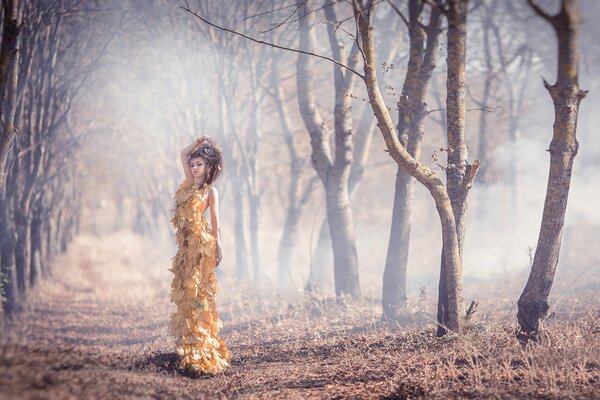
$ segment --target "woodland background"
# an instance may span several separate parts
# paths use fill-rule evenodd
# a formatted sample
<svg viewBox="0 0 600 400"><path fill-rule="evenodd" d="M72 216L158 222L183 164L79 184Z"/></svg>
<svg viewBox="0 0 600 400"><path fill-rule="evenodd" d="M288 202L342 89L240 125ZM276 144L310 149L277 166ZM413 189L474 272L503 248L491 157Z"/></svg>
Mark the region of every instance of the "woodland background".
<svg viewBox="0 0 600 400"><path fill-rule="evenodd" d="M0 386L9 396L44 389L74 395L100 393L100 385L62 373L86 370L88 363L101 371L121 367L175 378L179 392L168 379L137 395L117 384L112 395L192 396L198 385L209 385L214 396L333 396L388 396L459 395L461 389L449 389L454 379L480 395L485 386L545 394L586 393L599 378L598 360L582 358L581 345L597 349L600 221L597 174L600 163L600 138L597 134L600 48L597 42L600 3L581 0L579 85L590 93L581 101L577 129L579 149L575 159L557 275L551 295L548 327L556 341L522 358L514 339L516 304L533 261L546 190L554 109L541 78L556 81L557 44L554 29L523 0L471 1L467 17L466 88L466 141L470 160L482 161L470 191L463 260L465 300L480 303L463 340L459 338L450 351L433 336L442 244L437 210L426 188L415 184L406 277L406 300L393 322L382 320L383 275L387 257L397 166L388 153L360 79L347 89L330 61L313 58L314 104L329 132L333 151L337 101L349 101L354 148L349 175L350 205L357 251L358 295L340 301L334 280L331 246L325 224L326 192L311 162L311 141L301 106L308 104L297 84L297 53L261 45L203 23L185 8L220 26L284 47L304 49L300 33L307 27L302 5L315 20L315 53L338 59L342 51L350 52L356 31L351 2L232 1L94 0L8 0L3 3L4 27L10 27L10 13L21 23L3 31L2 53L10 52L10 37L17 38L18 56L0 64L3 77L1 227L3 371ZM176 252L170 220L173 194L183 176L178 152L203 133L215 138L223 148L226 168L219 182L224 260L218 268L224 335L243 368L214 384L182 380L172 365L166 322L169 312L170 259ZM375 2L373 21L378 73L385 101L396 124L409 54L408 14L409 1ZM421 160L444 180L446 160L446 22L442 19L435 67L425 98ZM252 365L271 362L273 377L284 372L282 354L311 355L315 371L340 367L331 354L369 368L335 370L329 378L307 380L305 385L272 386ZM448 387L431 378L433 371L401 371L408 353L399 351L407 343L421 343L413 362L434 358ZM60 359L70 349L82 356L53 367L56 375L36 375L35 360ZM557 341L581 368L555 362ZM538 2L549 15L559 13L560 1ZM496 365L472 361L485 354L498 354ZM485 374L506 361L506 377ZM539 363L519 378L529 384L520 388L516 378L533 360ZM419 3L427 22L433 2ZM59 326L72 318L78 322L63 332ZM303 371L290 372L289 381L297 382ZM578 342L580 335L589 335L587 345ZM368 351L373 357L355 361ZM315 354L302 347L315 345ZM252 348L258 340L263 351Z"/></svg>

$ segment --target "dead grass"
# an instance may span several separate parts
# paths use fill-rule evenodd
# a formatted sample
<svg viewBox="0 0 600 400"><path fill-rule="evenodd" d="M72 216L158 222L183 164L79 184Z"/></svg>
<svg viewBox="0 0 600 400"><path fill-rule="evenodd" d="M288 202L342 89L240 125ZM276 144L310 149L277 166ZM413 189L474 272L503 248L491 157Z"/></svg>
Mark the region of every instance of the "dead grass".
<svg viewBox="0 0 600 400"><path fill-rule="evenodd" d="M250 295L248 288L222 293L219 310L225 326L222 333L234 354L232 369L221 375L195 377L180 373L167 327L171 306L168 301L170 275L166 269L155 265L159 249L135 237L123 233L107 237L102 241L89 237L79 237L66 256L56 262L53 278L42 285L18 319L4 328L0 345L0 399L77 398L413 398L592 398L600 396L600 314L595 302L578 299L567 319L560 316L546 321L547 340L543 344L523 349L514 338L514 315L505 308L480 310L462 337L436 338L433 333L433 301L425 294L413 300L403 325L379 321L380 305L368 301L340 303L314 296L291 300L275 296Z"/></svg>

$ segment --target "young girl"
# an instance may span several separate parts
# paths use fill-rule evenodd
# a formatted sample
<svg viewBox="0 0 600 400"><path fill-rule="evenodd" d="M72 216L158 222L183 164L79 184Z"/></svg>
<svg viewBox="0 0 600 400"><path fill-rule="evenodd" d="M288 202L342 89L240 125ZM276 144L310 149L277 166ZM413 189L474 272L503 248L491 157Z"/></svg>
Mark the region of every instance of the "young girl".
<svg viewBox="0 0 600 400"><path fill-rule="evenodd" d="M172 269L173 274L171 300L177 307L177 311L171 317L170 328L176 339L177 352L181 357L180 368L199 373L214 373L221 372L230 366L231 353L224 342L219 336L219 331L222 326L217 313L215 299L218 290L214 270L222 259L220 240L217 190L212 185L222 171L223 162L221 151L208 136L202 136L181 151L181 158L186 178L180 186L175 195L175 207L172 222L176 230L176 240L179 248L173 260ZM210 209L210 228L203 214L206 209Z"/></svg>

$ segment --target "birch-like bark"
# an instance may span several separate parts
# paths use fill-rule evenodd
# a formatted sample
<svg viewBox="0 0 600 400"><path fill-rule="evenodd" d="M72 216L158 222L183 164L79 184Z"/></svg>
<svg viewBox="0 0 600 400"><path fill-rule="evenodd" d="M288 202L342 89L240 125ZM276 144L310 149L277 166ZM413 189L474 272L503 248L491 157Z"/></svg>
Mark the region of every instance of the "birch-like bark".
<svg viewBox="0 0 600 400"><path fill-rule="evenodd" d="M545 81L543 82L553 101L555 113L552 139L548 150L550 154L550 169L540 231L532 268L526 285L519 299L517 316L520 327L517 337L524 342L531 340L536 341L540 339L540 322L546 315L549 308L548 299L551 290L558 261L571 178L573 161L578 149L576 134L578 112L580 103L587 92L579 89L578 80L579 54L578 43L581 20L578 0L563 0L560 12L554 16L550 16L540 9L533 0L528 1L535 11L552 25L556 33L558 41L558 63L556 84L552 85Z"/></svg>

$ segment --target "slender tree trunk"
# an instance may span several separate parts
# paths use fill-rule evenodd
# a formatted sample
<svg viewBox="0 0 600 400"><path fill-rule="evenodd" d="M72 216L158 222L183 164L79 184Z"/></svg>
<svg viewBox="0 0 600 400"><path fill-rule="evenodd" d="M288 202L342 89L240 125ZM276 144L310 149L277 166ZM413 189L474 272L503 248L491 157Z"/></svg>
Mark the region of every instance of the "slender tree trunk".
<svg viewBox="0 0 600 400"><path fill-rule="evenodd" d="M291 123L288 110L285 103L285 96L280 79L278 70L273 63L271 81L274 91L274 97L286 147L290 157L290 184L288 190L289 205L287 209L283 230L278 249L278 286L283 293L293 288L293 284L291 276L292 272L292 257L296 242L296 238L301 215L301 203L299 196L300 177L302 169L302 160L298 155L295 147Z"/></svg>
<svg viewBox="0 0 600 400"><path fill-rule="evenodd" d="M18 82L19 52L19 45L21 33L21 23L20 0L5 0L2 2L4 17L3 23L2 42L0 49L0 83L1 99L0 97L1 118L3 122L2 131L0 138L0 188L4 187L6 175L6 163L10 148L17 132L14 126L14 121L17 103L17 95L16 91Z"/></svg>
<svg viewBox="0 0 600 400"><path fill-rule="evenodd" d="M465 135L465 90L466 86L465 69L466 47L466 31L468 4L469 0L449 0L446 14L448 20L447 43L447 95L446 99L448 135L447 162L446 173L448 194L450 199L455 221L458 250L460 259L459 268L449 268L443 249L441 260L441 276L439 288L438 315L438 335L444 335L449 327L448 307L458 307L458 313L461 319L464 312L464 304L462 296L462 261L467 211L467 196L472 180L467 177L469 164ZM450 300L449 290L455 291L457 300ZM457 301L455 305L449 306L450 301Z"/></svg>
<svg viewBox="0 0 600 400"><path fill-rule="evenodd" d="M250 252L252 260L254 282L260 281L262 276L261 271L261 264L259 248L259 225L260 219L259 215L260 209L260 196L256 194L249 195L249 203L250 213L249 217L250 239Z"/></svg>
<svg viewBox="0 0 600 400"><path fill-rule="evenodd" d="M409 21L410 55L401 97L398 103L399 115L397 129L401 143L415 160L419 160L423 129L423 121L427 113L427 105L424 100L435 65L441 25L441 11L435 6L431 12L429 25L425 28L420 19L423 9L421 0L410 0L409 5ZM396 174L394 201L391 227L383 279L382 305L384 318L396 318L401 309L405 307L407 298L407 267L411 224L410 220L414 189L414 178L398 166Z"/></svg>
<svg viewBox="0 0 600 400"><path fill-rule="evenodd" d="M353 151L350 98L348 94L352 88L354 77L335 64L334 69L335 93L334 115L335 159L332 158L329 142L329 131L318 111L314 100L313 85L314 64L311 56L299 55L297 63L297 78L298 98L301 115L310 137L312 152L312 163L325 188L327 216L333 246L335 291L337 296L348 295L357 299L360 295L360 289L358 271L358 262L348 190L348 181ZM315 44L314 13L305 12L307 9L306 2L302 2L305 18L301 21L300 36L300 47L309 51L313 51ZM344 53L337 39L337 30L333 27L328 27L330 43L335 58L355 64L357 60L352 56L358 51L355 44L349 57ZM333 7L327 7L326 13L329 20L336 20Z"/></svg>
<svg viewBox="0 0 600 400"><path fill-rule="evenodd" d="M337 185L329 184L326 190L327 212L327 219L333 248L334 262L334 280L336 291L336 296L340 296L344 294L348 294L355 298L359 297L360 293L357 259L353 226L351 216L348 191L346 182L338 181Z"/></svg>
<svg viewBox="0 0 600 400"><path fill-rule="evenodd" d="M290 201L285 218L284 227L279 245L278 254L278 276L279 288L283 293L291 289L295 289L292 277L293 272L292 259L293 252L296 246L296 240L298 232L298 228L301 221L302 211L304 207L309 200L314 188L317 178L313 176L307 184L302 194L299 193L300 187L300 178L303 162L297 154L291 136L286 136L286 141L291 159L291 178L289 190L289 197ZM286 135L291 135L291 130L284 129ZM308 285L307 288L312 288L312 285Z"/></svg>
<svg viewBox="0 0 600 400"><path fill-rule="evenodd" d="M30 226L31 247L30 252L29 284L32 288L36 284L39 279L43 256L42 251L42 239L43 225L40 216L40 212L36 209L33 214Z"/></svg>
<svg viewBox="0 0 600 400"><path fill-rule="evenodd" d="M321 293L325 292L332 281L332 275L333 257L331 236L326 215L321 221L318 231L316 231L316 245L311 257L311 263L310 274L306 286L306 290L311 291L315 290Z"/></svg>
<svg viewBox="0 0 600 400"><path fill-rule="evenodd" d="M407 299L407 270L410 232L411 228L410 220L414 187L414 179L398 167L396 174L394 200L392 215L392 221L383 277L382 305L384 318L394 319L398 317L399 311L405 307Z"/></svg>
<svg viewBox="0 0 600 400"><path fill-rule="evenodd" d="M15 268L14 256L15 234L14 225L9 216L9 202L7 195L6 187L0 187L0 290L0 297L2 300L2 308L5 315L11 314L15 310L17 301L17 292Z"/></svg>
<svg viewBox="0 0 600 400"><path fill-rule="evenodd" d="M482 21L483 37L483 48L485 56L485 62L486 68L485 73L485 77L483 85L483 92L481 100L478 104L482 109L479 116L479 133L478 158L483 162L479 171L479 176L483 179L484 183L488 183L490 179L488 175L490 169L492 165L491 158L489 154L490 145L488 140L490 135L488 128L488 112L483 110L483 108L489 106L489 102L491 94L492 85L494 78L494 70L489 33L490 27L493 23L492 18L496 3L492 3L491 9L487 11L487 18ZM486 218L487 213L482 213L480 217Z"/></svg>
<svg viewBox="0 0 600 400"><path fill-rule="evenodd" d="M28 278L29 274L30 257L30 223L29 216L25 214L29 210L17 210L15 219L17 236L17 240L15 244L15 264L17 280L17 285L19 292L20 298L26 298L29 287L29 282Z"/></svg>
<svg viewBox="0 0 600 400"><path fill-rule="evenodd" d="M261 270L261 262L259 246L260 240L260 232L259 228L260 218L261 195L259 182L260 168L258 153L259 142L261 137L259 126L259 106L257 97L257 93L259 89L256 80L261 78L256 76L255 72L252 67L250 69L251 75L250 79L252 88L250 118L248 139L249 155L248 159L249 179L247 180L249 205L250 251L252 262L254 280L256 282L262 277Z"/></svg>
<svg viewBox="0 0 600 400"><path fill-rule="evenodd" d="M248 253L246 249L246 239L244 219L245 217L245 207L243 199L242 186L239 180L237 166L230 162L229 174L230 173L232 181L232 189L234 200L234 222L236 251L236 275L238 280L244 280L248 278L249 275L247 259L248 261Z"/></svg>
<svg viewBox="0 0 600 400"><path fill-rule="evenodd" d="M576 131L579 106L587 92L579 89L578 82L579 53L578 42L581 19L578 0L563 0L560 12L554 16L549 16L531 1L530 3L536 12L553 25L558 39L558 63L557 82L553 85L543 81L553 100L555 112L553 135L549 148L550 158L550 168L541 226L532 268L526 285L519 299L517 316L520 327L518 338L525 342L529 340L539 341L540 321L546 314L549 308L548 300L558 262L572 171L573 161L578 149Z"/></svg>

